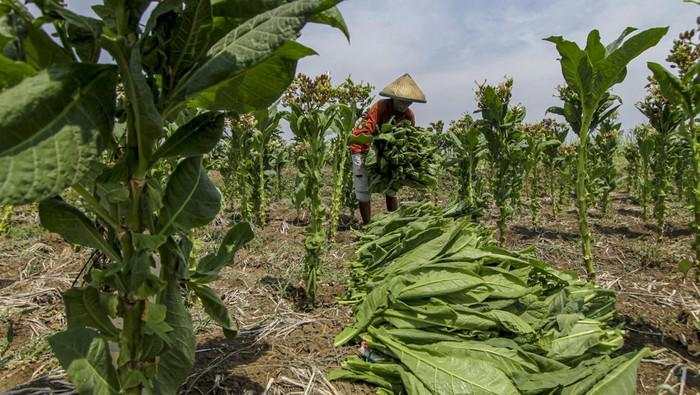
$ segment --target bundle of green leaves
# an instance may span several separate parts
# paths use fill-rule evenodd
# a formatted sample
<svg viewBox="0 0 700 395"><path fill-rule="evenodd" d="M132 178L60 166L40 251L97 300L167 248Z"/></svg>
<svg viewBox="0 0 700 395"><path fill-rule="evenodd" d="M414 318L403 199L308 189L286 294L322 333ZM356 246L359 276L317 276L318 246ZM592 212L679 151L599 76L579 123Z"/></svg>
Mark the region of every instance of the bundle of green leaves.
<svg viewBox="0 0 700 395"><path fill-rule="evenodd" d="M373 137L373 144L374 150L370 152L365 163L370 183L370 192L385 193L389 191L398 191L401 187L408 186L421 189L436 185L439 158L435 144L428 131L422 128L413 126L407 122L393 123L389 122L381 126L378 134Z"/></svg>
<svg viewBox="0 0 700 395"><path fill-rule="evenodd" d="M330 373L328 378L366 381L379 387L379 393L440 394L490 393L507 394L562 393L631 394L635 392L636 371L640 361L647 353L646 349L614 357L609 354L623 346L622 331L608 324L614 313L615 296L613 292L554 269L547 264L523 253L513 253L500 248L484 229L467 221L457 221L444 217L442 210L429 204L403 207L370 225L362 238L353 270L349 300L357 303L355 321L336 337L335 345L343 345L354 339L362 340L360 351L365 358L351 357L343 363L341 368Z"/></svg>

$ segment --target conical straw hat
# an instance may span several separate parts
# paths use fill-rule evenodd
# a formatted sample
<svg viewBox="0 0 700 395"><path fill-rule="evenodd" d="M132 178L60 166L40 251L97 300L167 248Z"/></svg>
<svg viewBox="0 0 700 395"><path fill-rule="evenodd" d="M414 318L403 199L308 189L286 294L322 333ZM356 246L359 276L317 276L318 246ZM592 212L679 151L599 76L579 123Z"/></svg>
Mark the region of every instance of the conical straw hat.
<svg viewBox="0 0 700 395"><path fill-rule="evenodd" d="M383 89L380 93L381 96L406 100L414 102L426 103L427 101L425 95L410 75L406 73L392 82Z"/></svg>

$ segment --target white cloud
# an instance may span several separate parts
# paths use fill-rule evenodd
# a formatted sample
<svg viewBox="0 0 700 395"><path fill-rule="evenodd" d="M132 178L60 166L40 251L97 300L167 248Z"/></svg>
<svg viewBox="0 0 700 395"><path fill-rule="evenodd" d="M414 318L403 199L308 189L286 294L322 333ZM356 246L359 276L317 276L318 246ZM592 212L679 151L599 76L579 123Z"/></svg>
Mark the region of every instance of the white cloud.
<svg viewBox="0 0 700 395"><path fill-rule="evenodd" d="M350 28L351 38L350 44L339 34L324 26L307 26L300 40L317 50L320 56L302 60L298 71L313 74L329 70L337 80L351 74L356 79L370 82L379 88L404 72L411 72L426 93L429 103L415 106L418 122L424 124L437 119L450 120L474 108L473 90L475 81L498 81L506 74L515 77L514 100L527 105L529 121L541 118L546 108L557 103L553 88L562 81L555 47L541 38L558 34L582 43L590 29L598 28L605 42L613 41L626 25L646 28L654 26L671 26L670 32L659 45L636 59L629 68L627 79L614 89L625 101L620 113L624 127L628 128L643 121L643 116L634 108L634 103L643 97L647 74L646 61L663 62L674 38L682 31L694 26L697 7L674 0L621 0L615 1L593 0L524 1L510 0L469 1L457 0L398 0L387 2L364 0L348 0L339 6Z"/></svg>

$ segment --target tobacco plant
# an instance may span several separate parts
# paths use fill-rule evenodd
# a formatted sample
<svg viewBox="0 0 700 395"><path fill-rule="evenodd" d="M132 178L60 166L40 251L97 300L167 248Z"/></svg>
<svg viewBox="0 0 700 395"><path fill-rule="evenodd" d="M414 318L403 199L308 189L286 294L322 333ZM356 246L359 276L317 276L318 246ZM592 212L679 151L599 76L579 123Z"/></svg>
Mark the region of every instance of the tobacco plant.
<svg viewBox="0 0 700 395"><path fill-rule="evenodd" d="M460 118L451 122L446 133L447 141L443 144L438 143L438 147L450 148L451 156L446 163L447 167L456 169L455 173L459 184L458 195L458 201L450 211L451 214L466 214L473 220L478 220L482 215L487 203L484 188L485 181L478 170L480 164L485 158L487 151L485 139L473 118L469 114L465 114Z"/></svg>
<svg viewBox="0 0 700 395"><path fill-rule="evenodd" d="M579 134L579 147L577 167L577 203L579 214L579 228L584 266L590 277L595 277L595 269L591 249L591 236L588 224L587 171L587 165L589 133L594 116L602 101L609 97L608 90L614 85L624 81L627 64L646 50L656 45L666 33L668 28L654 28L643 31L629 37L636 29L627 27L618 38L607 46L602 45L598 30L591 31L587 38L586 48L582 49L574 42L566 40L560 36L552 36L545 39L555 44L559 54L562 72L568 88L577 95L580 105L580 111L567 111L567 104L565 100L564 112L570 114L567 118L571 126Z"/></svg>
<svg viewBox="0 0 700 395"><path fill-rule="evenodd" d="M269 109L261 111L255 113L256 125L252 143L252 151L248 153L253 159L253 167L254 171L253 180L253 211L257 223L262 226L267 222L267 213L269 208L270 194L270 174L272 171L270 143L275 137L279 137L279 123L285 113L279 112L273 107Z"/></svg>
<svg viewBox="0 0 700 395"><path fill-rule="evenodd" d="M625 160L625 170L626 174L625 179L628 193L633 197L638 195L640 174L640 156L639 151L634 141L627 137L622 141L622 154Z"/></svg>
<svg viewBox="0 0 700 395"><path fill-rule="evenodd" d="M233 116L228 119L228 134L226 138L227 157L220 168L225 180L224 190L228 199L235 200L241 220L251 222L254 216L254 207L255 181L256 170L254 158L251 154L255 138L255 118L253 114L249 113L238 116Z"/></svg>
<svg viewBox="0 0 700 395"><path fill-rule="evenodd" d="M550 139L542 121L534 124L523 124L523 130L525 141L525 153L524 168L525 184L527 188L528 202L532 225L539 228L539 214L541 207L541 198L543 187L543 178L542 166L547 148L560 145L559 140Z"/></svg>
<svg viewBox="0 0 700 395"><path fill-rule="evenodd" d="M696 265L700 265L700 133L694 119L700 114L700 64L698 60L700 53L697 43L692 43L693 34L685 33L686 37L681 36L681 42L674 43L674 50L676 46L681 49L673 52L674 57L667 60L674 63L679 68L679 77L657 63L648 62L648 67L653 72L654 78L658 83L660 92L667 101L681 108L683 119L680 133L686 136L692 151L693 181L693 209L694 219L692 225L695 235L695 239L693 245L696 257ZM700 268L696 272L696 277L700 272Z"/></svg>
<svg viewBox="0 0 700 395"><path fill-rule="evenodd" d="M652 190L652 197L654 201L654 217L656 221L658 235L663 235L665 223L666 209L666 198L671 186L672 164L670 154L672 138L676 131L677 126L682 122L682 114L679 108L668 101L658 93L655 83L652 79L649 89L649 93L644 100L637 103L637 108L646 116L654 130L651 157L651 170L653 178Z"/></svg>
<svg viewBox="0 0 700 395"><path fill-rule="evenodd" d="M575 194L577 167L578 140L568 144L560 144L558 151L558 157L557 162L560 167L560 176L558 179L558 191L556 199L557 200L556 205L559 206L569 205L571 203L571 199Z"/></svg>
<svg viewBox="0 0 700 395"><path fill-rule="evenodd" d="M330 151L327 136L337 116L337 109L333 107L322 109L313 109L305 111L296 104L290 103L290 110L287 114L287 119L299 147L303 147L303 151L298 151L297 164L305 198L308 202L309 210L309 220L304 243L306 252L303 263L303 274L305 281L305 289L307 298L310 304L315 303L318 273L321 266L321 254L326 242L325 230L323 225L326 211L322 200L321 189L323 185L323 171L329 160Z"/></svg>
<svg viewBox="0 0 700 395"><path fill-rule="evenodd" d="M544 178L546 183L553 217L557 217L560 210L561 195L560 197L561 185L565 184L566 159L561 148L563 145L569 132L569 128L564 124L550 118L546 118L541 121L542 130L549 142L543 149L542 163L545 170Z"/></svg>
<svg viewBox="0 0 700 395"><path fill-rule="evenodd" d="M284 169L290 162L290 146L279 136L273 136L268 147L270 154L270 167L274 174L274 196L276 200L280 200L283 195L284 189L282 181L282 173Z"/></svg>
<svg viewBox="0 0 700 395"><path fill-rule="evenodd" d="M351 135L353 128L361 113L358 109L353 106L343 105L336 105L337 115L337 122L333 122L333 129L335 136L332 143L331 152L333 176L332 181L332 190L329 214L328 238L334 237L337 231L340 217L343 207L344 187L346 180L352 173L348 171L348 165L350 157L350 153L348 149L348 140Z"/></svg>
<svg viewBox="0 0 700 395"><path fill-rule="evenodd" d="M510 102L513 79L508 79L496 86L488 85L479 85L476 92L478 113L480 112L482 119L478 121L479 129L485 138L488 151L488 157L495 173L491 179L491 191L499 211L499 216L497 222L499 233L498 237L500 242L504 243L507 224L519 202L524 178L526 152L525 148L526 144L525 137L520 126L525 116L525 108L519 105L511 106Z"/></svg>
<svg viewBox="0 0 700 395"><path fill-rule="evenodd" d="M618 176L615 163L619 145L621 123L617 122L617 116L615 112L614 114L600 122L597 134L594 137L591 149L592 153L592 165L593 175L591 181L591 189L594 189L593 195L598 197L599 201L598 205L603 215L607 215L610 204L610 194L617 188Z"/></svg>
<svg viewBox="0 0 700 395"><path fill-rule="evenodd" d="M639 154L639 163L638 172L639 182L638 186L640 207L642 207L642 217L645 221L649 219L648 210L648 203L652 188L652 158L654 149L655 133L654 129L648 124L639 125L633 129L634 140Z"/></svg>
<svg viewBox="0 0 700 395"><path fill-rule="evenodd" d="M333 130L335 135L332 145L332 166L333 172L331 201L330 205L328 237L331 238L336 234L342 209L345 207L346 186L349 180L352 185L350 154L348 147L348 142L354 127L359 119L369 106L371 98L370 94L373 88L370 84L362 83L356 83L349 77L334 89L330 102L334 103L338 113L337 122L334 123Z"/></svg>
<svg viewBox="0 0 700 395"><path fill-rule="evenodd" d="M220 194L202 167L203 156L213 149L223 132L223 115L219 110L243 112L267 108L291 81L297 60L314 52L294 41L306 22L317 21L346 29L334 1L317 0L232 2L227 0L167 1L155 3L148 18L143 17L152 2L147 0L108 0L93 7L99 19L78 15L53 0L34 1L42 15L36 19L16 0L1 0L0 130L13 132L0 141L0 204L24 204L38 201L41 225L72 243L95 249L104 256L101 266L92 268L83 285L63 292L68 328L49 337L50 346L79 393L107 394L176 393L194 364L195 340L190 315L183 302L183 288L193 292L211 318L221 326L228 337L237 330L224 304L208 285L253 233L245 222L236 225L225 235L218 250L193 263L190 259L192 243L188 235L193 228L208 224L220 209ZM182 110L196 106L202 111L166 138L163 123L173 121ZM153 171L165 160L177 160L165 183ZM102 50L108 52L115 64L98 64ZM80 208L63 193L70 188L80 199ZM58 34L55 42L47 32L49 28Z"/></svg>

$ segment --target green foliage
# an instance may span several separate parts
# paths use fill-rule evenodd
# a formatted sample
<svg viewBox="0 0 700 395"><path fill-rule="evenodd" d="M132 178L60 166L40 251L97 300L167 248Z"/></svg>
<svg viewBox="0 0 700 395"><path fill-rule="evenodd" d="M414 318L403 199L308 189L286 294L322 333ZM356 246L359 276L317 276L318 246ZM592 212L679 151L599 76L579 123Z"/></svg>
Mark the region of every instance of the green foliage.
<svg viewBox="0 0 700 395"><path fill-rule="evenodd" d="M558 147L561 143L557 136L552 136L552 131L548 129L545 121L534 124L526 124L522 126L526 144L525 152L524 175L527 178L525 183L528 190L529 205L531 216L531 221L534 226L539 227L539 212L541 208L541 192L543 189L543 176L542 165L550 147Z"/></svg>
<svg viewBox="0 0 700 395"><path fill-rule="evenodd" d="M632 196L638 195L640 178L640 156L639 151L634 141L628 137L622 140L622 149L621 147L622 154L625 160L625 171L627 175L625 178L627 190Z"/></svg>
<svg viewBox="0 0 700 395"><path fill-rule="evenodd" d="M562 97L565 102L564 114L571 127L580 136L577 169L577 203L579 214L579 231L581 237L583 263L590 277L596 276L591 249L591 237L588 225L587 212L588 205L587 188L588 177L586 169L588 153L589 130L596 120L595 116L602 104L610 99L609 88L623 81L626 75L628 63L645 51L657 44L669 28L651 28L630 36L636 29L628 26L616 40L606 46L602 45L598 30L592 30L587 37L586 47L582 49L574 42L566 40L560 36L552 36L545 39L555 44L559 54L562 73L567 85L567 89L574 93L576 101ZM566 112L567 101L572 109Z"/></svg>
<svg viewBox="0 0 700 395"><path fill-rule="evenodd" d="M343 362L341 369L329 372L329 379L342 378L369 382L387 391L427 394L456 393L603 393L607 391L624 394L635 394L636 370L647 349L614 357L610 355L622 346L623 332L612 325L616 297L613 292L580 280L528 255L510 252L497 247L484 230L468 222L446 219L440 209L427 204L405 206L367 226L361 237L356 259L352 264L352 280L349 288L348 303L356 303L355 321L335 337L336 347L355 339L362 342L361 351L367 362L352 357Z"/></svg>
<svg viewBox="0 0 700 395"><path fill-rule="evenodd" d="M337 231L339 219L343 208L348 206L345 198L348 193L346 189L347 184L352 185L350 154L348 147L348 140L358 120L367 109L370 103L373 86L367 83L356 83L348 76L339 86L333 88L332 101L336 103L338 111L338 120L334 126L335 136L332 145L332 166L333 170L332 193L329 212L328 211L329 223L328 234L329 238L333 237ZM353 196L350 206L354 210L355 200Z"/></svg>
<svg viewBox="0 0 700 395"><path fill-rule="evenodd" d="M567 177L570 166L567 166L568 158L564 143L569 132L569 128L564 124L549 118L544 118L540 123L541 130L544 134L549 142L543 148L542 164L545 170L544 180L547 185L547 189L552 208L552 213L555 217L559 214L560 206L563 197L561 193L563 189L568 189L571 180Z"/></svg>
<svg viewBox="0 0 700 395"><path fill-rule="evenodd" d="M700 66L698 62L700 55L700 44L692 41L695 33L685 32L674 43L674 47L668 59L679 71L679 76L676 76L659 64L651 62L647 64L654 76L654 80L658 83L659 93L672 105L680 107L684 121L681 125L681 134L685 136L688 142L689 151L692 152L692 198L694 219L691 225L695 233L695 239L693 245L696 257L696 277L700 272L700 132L695 124L695 120L700 110L700 91L699 86Z"/></svg>
<svg viewBox="0 0 700 395"><path fill-rule="evenodd" d="M638 188L639 192L640 204L642 207L642 215L644 220L648 220L648 200L652 187L652 176L651 169L652 157L654 149L654 137L655 131L649 124L639 125L633 129L634 141L639 154L639 165L638 170L639 184Z"/></svg>
<svg viewBox="0 0 700 395"><path fill-rule="evenodd" d="M468 215L472 220L478 220L482 215L487 203L485 187L486 182L478 167L485 159L487 150L485 140L476 123L469 114L465 114L460 118L451 122L445 135L446 140L443 145L440 141L435 144L439 147L449 148L448 157L445 164L448 168L454 168L456 177L459 183L458 200L451 208L451 213L455 214L459 213Z"/></svg>
<svg viewBox="0 0 700 395"><path fill-rule="evenodd" d="M332 106L338 109L338 121L333 123L333 140L329 147L332 172L332 190L328 213L329 223L328 237L333 237L337 230L339 218L343 207L354 209L355 201L351 177L347 177L351 172L350 154L346 145L357 120L370 104L373 86L367 83L355 83L349 76L339 85L333 85L330 74L326 73L312 77L299 73L283 96L282 104L289 107L295 106L304 111L311 111L325 110ZM295 182L295 189L292 194L292 202L297 212L297 218L302 208L308 205L308 201L303 176L297 175ZM298 155L294 155L296 159L297 167L303 166L304 153L307 149L303 142L297 141L295 149Z"/></svg>
<svg viewBox="0 0 700 395"><path fill-rule="evenodd" d="M646 116L654 130L650 160L650 165L653 178L652 191L652 197L654 201L654 215L659 235L663 235L665 223L666 209L666 198L671 186L672 162L670 155L672 140L678 126L682 121L682 114L679 108L665 99L657 92L655 83L652 79L649 89L649 93L645 99L637 104L637 108Z"/></svg>
<svg viewBox="0 0 700 395"><path fill-rule="evenodd" d="M594 136L591 148L591 160L592 164L591 169L589 189L589 196L599 198L599 206L604 216L607 215L610 204L610 194L618 187L618 179L617 170L615 166L615 160L619 147L621 123L617 122L617 113L612 113L614 114L602 120L599 126L598 133Z"/></svg>
<svg viewBox="0 0 700 395"><path fill-rule="evenodd" d="M499 242L504 243L507 224L520 202L521 194L525 173L525 163L527 155L525 137L520 126L525 116L525 108L520 105L510 106L513 80L508 79L496 86L486 85L479 85L476 92L478 113L480 112L482 119L478 121L478 127L485 139L489 160L493 167L494 174L491 178L491 193L499 210L499 216L497 221L499 232Z"/></svg>
<svg viewBox="0 0 700 395"><path fill-rule="evenodd" d="M13 211L13 205L0 205L0 236L5 234L9 232Z"/></svg>
<svg viewBox="0 0 700 395"><path fill-rule="evenodd" d="M348 140L357 121L363 110L352 105L337 105L338 117L333 127L335 135L330 149L331 151L333 177L332 182L332 192L329 213L328 212L329 220L328 237L332 238L337 231L341 211L343 207L344 188L346 179L351 179L351 174L348 170L350 155L348 148Z"/></svg>
<svg viewBox="0 0 700 395"><path fill-rule="evenodd" d="M280 96L294 75L296 60L313 52L294 41L305 24L314 21L346 29L334 1L310 0L248 3L244 17L232 18L228 7L215 7L208 1L161 2L145 17L149 1L110 0L94 7L99 19L78 15L54 0L35 1L42 15L35 19L18 0L1 0L0 9L2 54L0 64L0 129L14 132L0 143L0 205L39 202L41 224L70 242L99 250L106 258L104 267L91 269L80 288L72 288L63 293L68 328L50 337L50 345L78 392L106 394L176 393L194 364L195 340L190 316L185 306L182 291L189 288L207 313L231 336L236 329L225 305L207 284L217 279L221 269L232 262L235 252L253 237L249 224L239 223L226 235L218 251L195 262L189 237L193 228L208 224L219 212L222 196L209 178L202 158L215 147L223 132L223 115L215 110L250 111L264 110ZM81 204L59 196L69 187L79 196ZM103 50L108 52L116 65L96 64ZM46 24L56 33L56 41L47 33Z"/></svg>
<svg viewBox="0 0 700 395"><path fill-rule="evenodd" d="M225 180L227 195L232 198L236 198L241 219L247 221L252 221L254 216L254 198L257 168L252 153L255 137L255 116L249 113L229 118L229 126L230 136L227 136L225 149L227 154L220 168Z"/></svg>
<svg viewBox="0 0 700 395"><path fill-rule="evenodd" d="M325 229L323 225L326 210L322 201L321 190L323 183L323 170L330 160L330 149L327 136L336 121L338 109L334 106L323 109L313 108L305 111L296 104L290 103L290 111L287 115L291 130L299 147L304 147L297 152L297 164L303 188L303 197L307 199L310 212L309 223L307 227L305 240L304 275L306 282L305 290L310 303L315 303L318 273L321 263L320 255L326 241Z"/></svg>
<svg viewBox="0 0 700 395"><path fill-rule="evenodd" d="M372 144L374 149L369 153L365 162L365 166L369 180L369 188L371 192L385 194L389 192L397 192L405 186L421 189L429 188L437 184L436 174L438 162L437 151L429 132L423 128L415 127L406 122L393 123L393 121L383 124L377 134L372 136Z"/></svg>

